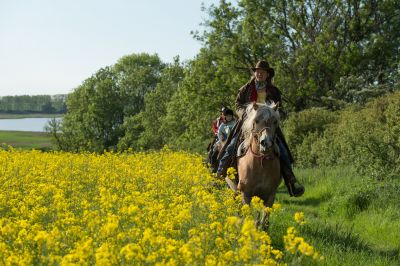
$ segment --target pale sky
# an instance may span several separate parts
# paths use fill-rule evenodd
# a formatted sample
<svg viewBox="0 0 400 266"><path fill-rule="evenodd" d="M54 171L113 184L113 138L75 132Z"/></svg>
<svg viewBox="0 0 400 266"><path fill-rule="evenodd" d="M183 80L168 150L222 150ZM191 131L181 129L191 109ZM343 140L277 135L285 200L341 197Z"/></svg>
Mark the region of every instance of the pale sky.
<svg viewBox="0 0 400 266"><path fill-rule="evenodd" d="M74 0L0 0L0 96L10 95L65 94L70 92L99 69L114 64L121 57L128 54L145 52L151 54L157 53L164 62L171 62L174 56L179 55L182 60L191 59L197 54L201 46L190 34L191 30L204 30L199 24L208 18L208 13L201 11L201 2L207 7L213 4L218 4L218 0Z"/></svg>

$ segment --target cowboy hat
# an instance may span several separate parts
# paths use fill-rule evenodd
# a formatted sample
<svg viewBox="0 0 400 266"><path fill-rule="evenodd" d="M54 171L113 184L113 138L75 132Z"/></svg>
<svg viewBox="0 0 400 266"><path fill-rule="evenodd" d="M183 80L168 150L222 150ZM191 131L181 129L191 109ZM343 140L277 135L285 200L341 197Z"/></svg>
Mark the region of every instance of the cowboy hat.
<svg viewBox="0 0 400 266"><path fill-rule="evenodd" d="M257 62L256 66L252 68L253 73L254 72L258 69L261 69L267 71L269 73L269 77L272 78L274 75L274 69L270 67L267 61L261 60Z"/></svg>

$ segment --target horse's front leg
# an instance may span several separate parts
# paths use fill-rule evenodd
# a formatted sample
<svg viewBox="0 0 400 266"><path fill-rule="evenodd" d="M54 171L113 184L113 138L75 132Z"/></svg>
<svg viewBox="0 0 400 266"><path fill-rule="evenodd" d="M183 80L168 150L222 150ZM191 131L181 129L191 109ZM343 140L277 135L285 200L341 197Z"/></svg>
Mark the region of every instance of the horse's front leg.
<svg viewBox="0 0 400 266"><path fill-rule="evenodd" d="M259 226L261 230L266 231L269 229L269 224L270 226L269 219L269 213L267 213L264 209L262 212L262 218L260 219Z"/></svg>
<svg viewBox="0 0 400 266"><path fill-rule="evenodd" d="M268 230L269 226L269 219L270 213L263 210L262 212L262 216L260 222L261 229L265 231ZM263 197L264 205L266 207L267 207L271 208L274 202L275 198L275 192L274 194L268 197Z"/></svg>
<svg viewBox="0 0 400 266"><path fill-rule="evenodd" d="M242 203L245 204L250 204L251 200L251 196L247 193L246 192L242 192Z"/></svg>

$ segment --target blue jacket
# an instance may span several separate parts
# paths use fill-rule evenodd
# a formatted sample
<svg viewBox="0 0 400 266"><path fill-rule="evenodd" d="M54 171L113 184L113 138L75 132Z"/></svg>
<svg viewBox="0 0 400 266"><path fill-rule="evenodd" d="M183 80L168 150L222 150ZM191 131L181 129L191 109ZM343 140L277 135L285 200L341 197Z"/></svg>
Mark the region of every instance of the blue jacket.
<svg viewBox="0 0 400 266"><path fill-rule="evenodd" d="M235 125L237 120L233 119L229 122L224 122L219 126L218 133L218 140L221 141L226 141L229 135L229 134Z"/></svg>

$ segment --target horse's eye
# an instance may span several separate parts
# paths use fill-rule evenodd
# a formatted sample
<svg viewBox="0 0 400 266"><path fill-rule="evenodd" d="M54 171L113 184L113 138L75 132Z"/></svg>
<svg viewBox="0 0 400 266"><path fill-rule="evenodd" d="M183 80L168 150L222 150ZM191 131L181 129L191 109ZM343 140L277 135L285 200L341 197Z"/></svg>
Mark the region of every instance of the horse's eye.
<svg viewBox="0 0 400 266"><path fill-rule="evenodd" d="M255 123L258 124L259 122L258 118L257 120L256 118Z"/></svg>

